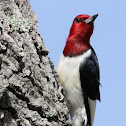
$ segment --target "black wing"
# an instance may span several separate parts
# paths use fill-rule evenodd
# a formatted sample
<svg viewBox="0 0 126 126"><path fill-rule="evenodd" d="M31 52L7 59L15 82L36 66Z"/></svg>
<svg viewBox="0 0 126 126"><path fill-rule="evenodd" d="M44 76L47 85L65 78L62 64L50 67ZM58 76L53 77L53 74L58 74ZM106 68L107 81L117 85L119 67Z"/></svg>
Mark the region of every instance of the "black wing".
<svg viewBox="0 0 126 126"><path fill-rule="evenodd" d="M93 100L94 100L98 99L100 102L100 94L99 89L100 81L99 83L100 79L99 68L97 57L92 47L91 50L91 55L81 64L79 69L80 75L81 84L84 100L84 102L86 110L88 121L87 125L91 126L91 116L89 104L88 99L88 97Z"/></svg>
<svg viewBox="0 0 126 126"><path fill-rule="evenodd" d="M81 64L79 69L80 75L81 84L82 90L84 97L88 97L93 100L94 100L98 99L100 102L100 96L99 87L100 83L99 68L98 61L95 53L92 47L91 55Z"/></svg>

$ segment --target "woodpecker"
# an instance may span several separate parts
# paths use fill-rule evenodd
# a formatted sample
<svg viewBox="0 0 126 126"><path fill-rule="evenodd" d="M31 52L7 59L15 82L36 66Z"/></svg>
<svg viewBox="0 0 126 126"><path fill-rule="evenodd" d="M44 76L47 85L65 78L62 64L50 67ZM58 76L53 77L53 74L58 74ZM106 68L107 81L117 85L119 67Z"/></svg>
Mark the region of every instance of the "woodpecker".
<svg viewBox="0 0 126 126"><path fill-rule="evenodd" d="M66 92L67 101L68 107L71 117L72 122L72 126L93 126L94 119L96 106L96 100L100 100L100 88L99 90L100 80L99 67L98 60L96 54L94 50L90 44L90 38L93 32L94 26L94 21L98 15L99 14L97 14L93 16L85 15L79 15L75 18L71 27L69 35L67 39L65 47L58 63L56 71L57 71L59 78L59 80L63 86Z"/></svg>

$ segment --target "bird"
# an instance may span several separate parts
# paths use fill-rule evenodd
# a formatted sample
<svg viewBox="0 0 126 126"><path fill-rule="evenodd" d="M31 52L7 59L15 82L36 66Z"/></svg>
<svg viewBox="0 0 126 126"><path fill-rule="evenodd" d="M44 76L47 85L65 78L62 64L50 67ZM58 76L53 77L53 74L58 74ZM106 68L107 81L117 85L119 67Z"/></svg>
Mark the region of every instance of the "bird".
<svg viewBox="0 0 126 126"><path fill-rule="evenodd" d="M67 104L70 114L71 118L72 126L93 126L94 119L96 107L96 101L99 100L100 102L100 73L98 59L94 50L90 43L90 39L94 29L94 22L98 15L98 14L91 16L84 14L76 16L70 29L70 31L68 37L66 41L66 44L64 48L60 58L57 66L56 71L57 72L59 81L63 87L66 93Z"/></svg>

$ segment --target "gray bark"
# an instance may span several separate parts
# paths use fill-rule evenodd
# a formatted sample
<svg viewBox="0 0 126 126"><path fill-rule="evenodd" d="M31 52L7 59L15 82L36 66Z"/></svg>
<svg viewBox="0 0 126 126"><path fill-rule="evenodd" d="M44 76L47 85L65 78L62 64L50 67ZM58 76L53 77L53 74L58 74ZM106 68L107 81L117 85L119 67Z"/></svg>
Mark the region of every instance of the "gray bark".
<svg viewBox="0 0 126 126"><path fill-rule="evenodd" d="M45 46L42 38L40 34L37 29L37 16L32 10L28 0L0 0L0 126L66 126L70 124L68 117L68 110L65 102L62 98L62 88L58 83L58 88L57 90L55 79L56 75L53 64L48 57L49 52Z"/></svg>

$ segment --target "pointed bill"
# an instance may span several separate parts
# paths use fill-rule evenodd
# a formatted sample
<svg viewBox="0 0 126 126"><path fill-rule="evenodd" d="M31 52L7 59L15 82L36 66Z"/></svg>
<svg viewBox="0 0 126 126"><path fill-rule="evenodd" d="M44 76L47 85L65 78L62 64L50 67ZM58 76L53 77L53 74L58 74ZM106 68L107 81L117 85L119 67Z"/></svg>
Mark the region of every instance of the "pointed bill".
<svg viewBox="0 0 126 126"><path fill-rule="evenodd" d="M94 15L83 21L88 24L89 23L93 23L96 18L97 18L98 14Z"/></svg>

